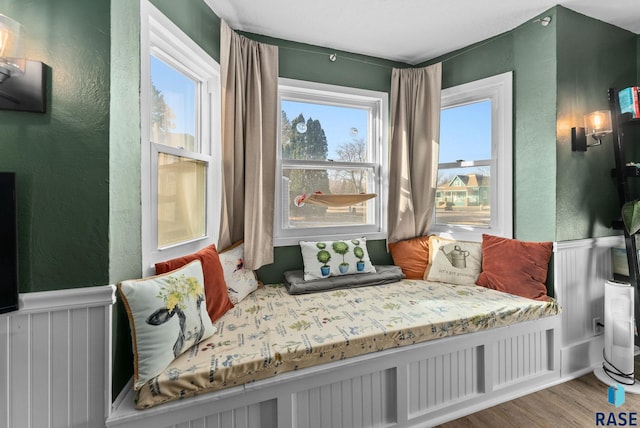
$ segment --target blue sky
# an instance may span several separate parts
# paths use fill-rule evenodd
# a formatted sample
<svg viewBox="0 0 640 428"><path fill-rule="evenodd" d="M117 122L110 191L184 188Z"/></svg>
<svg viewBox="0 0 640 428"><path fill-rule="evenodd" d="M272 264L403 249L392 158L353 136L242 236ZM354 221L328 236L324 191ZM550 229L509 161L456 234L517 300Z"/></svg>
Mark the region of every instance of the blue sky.
<svg viewBox="0 0 640 428"><path fill-rule="evenodd" d="M175 133L183 133L195 135L195 93L196 87L195 82L189 79L162 61L151 55L150 69L153 83L162 94L166 103L169 105L175 116L173 122L175 126L171 131Z"/></svg>
<svg viewBox="0 0 640 428"><path fill-rule="evenodd" d="M491 104L489 100L453 108L442 110L441 115L440 146L439 163L454 162L459 159L470 160L491 159Z"/></svg>
<svg viewBox="0 0 640 428"><path fill-rule="evenodd" d="M329 158L336 160L339 158L336 152L337 148L342 144L353 141L353 138L359 139L364 138L365 142L368 137L368 111L364 109L359 109L344 107L283 100L281 106L282 110L286 112L287 116L290 121L294 119L301 113L304 115L305 121L310 119L319 120L327 138Z"/></svg>

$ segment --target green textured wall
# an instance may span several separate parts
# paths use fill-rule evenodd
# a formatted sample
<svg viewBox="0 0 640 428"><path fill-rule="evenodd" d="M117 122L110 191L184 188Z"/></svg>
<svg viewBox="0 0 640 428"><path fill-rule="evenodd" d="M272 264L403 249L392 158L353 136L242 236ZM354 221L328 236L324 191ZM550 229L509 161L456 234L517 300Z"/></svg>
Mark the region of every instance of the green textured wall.
<svg viewBox="0 0 640 428"><path fill-rule="evenodd" d="M48 67L48 93L47 112L43 114L0 111L0 170L17 172L18 193L18 224L20 293L106 284L108 280L109 248L109 130L110 14L108 1L46 0L1 0L0 12L22 23L28 33L27 57L44 62Z"/></svg>
<svg viewBox="0 0 640 428"><path fill-rule="evenodd" d="M557 50L558 89L557 94L557 175L556 180L557 196L557 223L556 240L561 241L620 234L620 232L610 228L611 220L619 217L619 203L615 183L609 174L614 165L614 157L611 137L605 138L602 146L591 148L586 152L571 152L571 126L582 126L584 114L597 110L608 109L607 89L611 87L624 87L638 84L637 73L636 51L637 35L559 6L557 17L558 27Z"/></svg>
<svg viewBox="0 0 640 428"><path fill-rule="evenodd" d="M514 119L514 225L515 237L522 240L541 241L555 241L555 223L556 219L555 194L556 160L555 156L556 138L555 132L556 124L556 35L558 24L555 7L539 16L550 16L552 20L549 25L543 26L532 19L523 24L514 31L514 59L515 65L514 108L515 112Z"/></svg>
<svg viewBox="0 0 640 428"><path fill-rule="evenodd" d="M140 102L139 98L140 76L140 16L139 3L128 0L111 0L112 31L111 50L111 79L109 165L110 183L109 274L109 281L114 284L124 279L139 277L142 271L141 226L141 197ZM119 300L114 308L112 327L113 331L112 356L113 360L112 389L116 395L123 388L133 372L132 359L132 348L127 315Z"/></svg>

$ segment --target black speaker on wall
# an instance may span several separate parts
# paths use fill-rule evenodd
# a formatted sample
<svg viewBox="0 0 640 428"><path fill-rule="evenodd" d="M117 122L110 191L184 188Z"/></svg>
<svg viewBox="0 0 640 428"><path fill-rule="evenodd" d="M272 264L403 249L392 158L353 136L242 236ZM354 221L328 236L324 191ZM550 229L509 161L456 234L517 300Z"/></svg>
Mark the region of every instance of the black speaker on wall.
<svg viewBox="0 0 640 428"><path fill-rule="evenodd" d="M0 313L4 313L17 310L19 306L18 299L18 259L17 236L17 212L16 189L16 174L12 172L0 172L0 270L3 274L0 277Z"/></svg>

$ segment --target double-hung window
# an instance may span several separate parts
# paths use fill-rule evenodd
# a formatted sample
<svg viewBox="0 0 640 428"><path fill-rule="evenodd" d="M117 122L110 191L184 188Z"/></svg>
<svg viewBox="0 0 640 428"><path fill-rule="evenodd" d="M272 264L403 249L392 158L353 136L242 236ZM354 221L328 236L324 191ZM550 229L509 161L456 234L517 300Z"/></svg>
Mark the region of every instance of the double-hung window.
<svg viewBox="0 0 640 428"><path fill-rule="evenodd" d="M430 231L458 239L481 240L482 233L512 237L512 78L510 72L442 90L439 160L435 217Z"/></svg>
<svg viewBox="0 0 640 428"><path fill-rule="evenodd" d="M388 100L387 93L286 79L280 79L279 96L281 115L278 148L276 191L275 245L296 245L300 239L338 239L351 236L365 236L369 238L384 238L385 228L385 191ZM343 206L322 206L304 202L312 193L333 194L376 194L372 199Z"/></svg>
<svg viewBox="0 0 640 428"><path fill-rule="evenodd" d="M141 5L142 21L142 56L141 60L142 80L141 96L142 114L142 167L143 269L145 274L151 273L151 266L156 262L187 254L215 241L218 231L219 205L214 198L219 186L219 118L219 65L148 2Z"/></svg>

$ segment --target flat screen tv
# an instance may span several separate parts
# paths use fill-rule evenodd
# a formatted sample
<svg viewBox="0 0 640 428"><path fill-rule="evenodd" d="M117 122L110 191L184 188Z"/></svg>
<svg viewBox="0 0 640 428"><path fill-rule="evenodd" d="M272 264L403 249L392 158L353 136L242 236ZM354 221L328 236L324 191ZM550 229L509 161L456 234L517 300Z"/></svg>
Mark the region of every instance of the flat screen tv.
<svg viewBox="0 0 640 428"><path fill-rule="evenodd" d="M0 172L0 270L3 274L0 278L0 313L4 313L17 310L19 305L18 300L18 275L17 220L16 183L16 174L12 172Z"/></svg>

